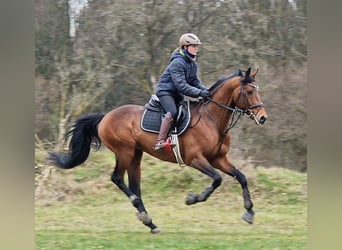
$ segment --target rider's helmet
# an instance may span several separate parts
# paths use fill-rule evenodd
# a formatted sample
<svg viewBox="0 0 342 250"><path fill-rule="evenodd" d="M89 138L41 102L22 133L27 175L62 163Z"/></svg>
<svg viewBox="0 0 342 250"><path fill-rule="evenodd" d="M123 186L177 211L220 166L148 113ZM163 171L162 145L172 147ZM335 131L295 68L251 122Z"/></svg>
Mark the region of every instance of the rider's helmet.
<svg viewBox="0 0 342 250"><path fill-rule="evenodd" d="M201 43L199 39L195 34L191 33L186 33L182 35L179 40L179 45L180 47L184 46L193 45L200 45Z"/></svg>

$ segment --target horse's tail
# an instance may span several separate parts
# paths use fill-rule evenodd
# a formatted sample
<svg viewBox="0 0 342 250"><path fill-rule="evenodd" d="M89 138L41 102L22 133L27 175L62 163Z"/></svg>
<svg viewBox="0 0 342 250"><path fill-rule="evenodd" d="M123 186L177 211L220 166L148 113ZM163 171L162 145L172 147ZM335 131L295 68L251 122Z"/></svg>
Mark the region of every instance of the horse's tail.
<svg viewBox="0 0 342 250"><path fill-rule="evenodd" d="M92 141L97 150L101 145L101 141L98 135L97 125L103 118L105 114L91 114L82 117L76 120L71 129L66 135L66 139L71 136L71 139L69 145L69 152L66 154L61 154L54 152L49 152L48 160L54 165L61 168L66 169L70 169L75 167L83 163L88 157L90 150Z"/></svg>

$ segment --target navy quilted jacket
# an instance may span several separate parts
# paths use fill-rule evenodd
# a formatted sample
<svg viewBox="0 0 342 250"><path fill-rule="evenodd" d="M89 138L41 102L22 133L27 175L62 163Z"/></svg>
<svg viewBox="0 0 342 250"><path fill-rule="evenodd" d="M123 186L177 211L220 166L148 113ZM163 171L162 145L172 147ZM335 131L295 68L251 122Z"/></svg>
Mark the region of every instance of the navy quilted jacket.
<svg viewBox="0 0 342 250"><path fill-rule="evenodd" d="M186 56L184 52L179 49L174 52L171 56L170 62L164 71L160 78L157 86L156 91L157 96L172 95L175 99L182 100L184 95L196 98L200 96L199 95L201 90L208 89L202 84L197 75L197 63Z"/></svg>

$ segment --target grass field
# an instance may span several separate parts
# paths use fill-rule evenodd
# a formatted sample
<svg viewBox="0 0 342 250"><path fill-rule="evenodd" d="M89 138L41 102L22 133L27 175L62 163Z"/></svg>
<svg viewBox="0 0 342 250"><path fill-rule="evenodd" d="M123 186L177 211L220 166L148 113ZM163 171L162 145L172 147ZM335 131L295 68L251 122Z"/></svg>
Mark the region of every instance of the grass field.
<svg viewBox="0 0 342 250"><path fill-rule="evenodd" d="M154 222L163 232L157 235L150 234L149 229L136 219L135 210L128 200L110 180L113 162L113 157L104 152L93 153L88 161L80 167L67 171L56 170L42 182L43 188L36 198L36 229L36 249L82 249L125 249L130 250L161 249L165 250L228 249L307 249L307 215L306 204L307 200L306 175L281 168L265 168L246 165L240 170L247 176L256 214L254 224L250 225L240 219L244 212L240 186L235 180L228 176L224 176L222 184L206 202L190 206L184 204L185 197L189 191L198 193L211 184L211 180L195 170L190 168L181 169L176 165L158 161L148 156L144 156L142 183L143 199L147 209Z"/></svg>

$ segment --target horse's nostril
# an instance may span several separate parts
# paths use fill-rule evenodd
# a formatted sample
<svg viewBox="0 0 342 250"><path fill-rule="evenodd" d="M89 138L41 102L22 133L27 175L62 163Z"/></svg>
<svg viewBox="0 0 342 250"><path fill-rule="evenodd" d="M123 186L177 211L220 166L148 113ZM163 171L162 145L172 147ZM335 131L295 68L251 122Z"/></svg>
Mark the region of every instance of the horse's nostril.
<svg viewBox="0 0 342 250"><path fill-rule="evenodd" d="M267 118L264 116L262 116L259 121L261 124L264 124Z"/></svg>

